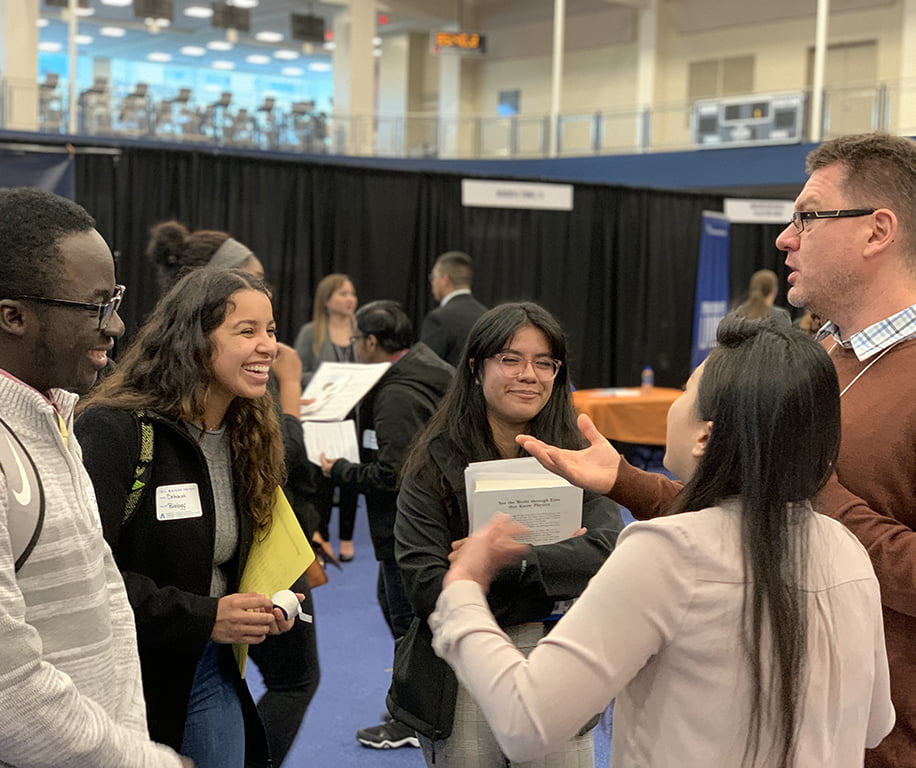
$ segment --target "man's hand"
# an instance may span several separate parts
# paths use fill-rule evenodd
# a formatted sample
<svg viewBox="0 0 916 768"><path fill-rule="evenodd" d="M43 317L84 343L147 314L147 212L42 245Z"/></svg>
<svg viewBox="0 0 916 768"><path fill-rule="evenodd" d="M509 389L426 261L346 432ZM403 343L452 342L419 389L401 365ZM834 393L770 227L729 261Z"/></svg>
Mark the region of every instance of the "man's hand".
<svg viewBox="0 0 916 768"><path fill-rule="evenodd" d="M337 459L335 458L329 458L322 452L319 457L321 464L321 469L324 476L330 478L332 469Z"/></svg>
<svg viewBox="0 0 916 768"><path fill-rule="evenodd" d="M587 448L578 450L562 449L550 445L529 435L518 435L515 440L520 446L539 461L544 467L566 479L573 484L584 489L604 495L610 492L616 481L621 457L606 438L602 436L588 416L580 413L577 422L579 429L591 445Z"/></svg>
<svg viewBox="0 0 916 768"><path fill-rule="evenodd" d="M499 570L513 564L525 556L530 550L530 545L519 542L515 538L529 532L528 528L512 519L508 514L497 513L487 524L468 537L453 543L449 558L451 566L443 581L443 587L447 586L453 581L465 579L476 581L486 592Z"/></svg>

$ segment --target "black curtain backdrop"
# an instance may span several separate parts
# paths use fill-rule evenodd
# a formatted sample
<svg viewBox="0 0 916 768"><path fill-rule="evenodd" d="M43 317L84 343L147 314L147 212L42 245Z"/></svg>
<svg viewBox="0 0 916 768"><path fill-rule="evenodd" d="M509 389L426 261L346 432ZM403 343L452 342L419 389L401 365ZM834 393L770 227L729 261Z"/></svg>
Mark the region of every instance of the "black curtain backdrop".
<svg viewBox="0 0 916 768"><path fill-rule="evenodd" d="M580 184L574 184L574 210L566 212L461 207L461 175L382 170L190 151L125 148L120 155L77 154L77 200L92 213L118 260L118 277L129 289L121 312L132 335L157 298L155 269L144 257L150 225L174 217L192 228L225 229L259 255L273 289L280 339L291 343L300 325L310 318L314 285L328 272L344 272L352 276L361 303L383 298L400 301L417 326L433 305L427 278L436 256L447 250L466 250L475 260L474 294L489 306L508 300L534 300L558 316L570 338L570 371L577 387L638 385L641 367L652 365L659 386L680 386L689 374L697 259L702 210L722 210L720 196ZM772 244L779 227L741 225L732 227L732 295L738 298L755 268L770 267L783 276L782 257Z"/></svg>

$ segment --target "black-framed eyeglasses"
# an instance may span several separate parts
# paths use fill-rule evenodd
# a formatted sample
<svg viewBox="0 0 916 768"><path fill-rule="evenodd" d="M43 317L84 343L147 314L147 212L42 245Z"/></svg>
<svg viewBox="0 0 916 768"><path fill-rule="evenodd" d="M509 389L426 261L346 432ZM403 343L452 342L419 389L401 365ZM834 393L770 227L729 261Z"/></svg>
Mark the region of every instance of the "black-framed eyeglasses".
<svg viewBox="0 0 916 768"><path fill-rule="evenodd" d="M39 296L23 295L14 297L19 300L26 300L41 303L95 312L98 318L98 330L102 331L107 327L111 319L117 311L121 303L126 289L124 285L116 285L112 296L107 302L98 304L73 301Z"/></svg>
<svg viewBox="0 0 916 768"><path fill-rule="evenodd" d="M518 354L505 352L493 356L505 375L512 377L520 375L530 362L538 380L546 381L555 379L563 362L554 359L546 358L527 359Z"/></svg>
<svg viewBox="0 0 916 768"><path fill-rule="evenodd" d="M797 233L803 232L805 227L805 221L817 219L833 219L865 216L874 213L877 209L871 208L866 209L847 209L820 211L795 211L792 215L791 222Z"/></svg>
<svg viewBox="0 0 916 768"><path fill-rule="evenodd" d="M357 342L363 339L367 338L367 335L353 335L349 337L350 345L354 345Z"/></svg>

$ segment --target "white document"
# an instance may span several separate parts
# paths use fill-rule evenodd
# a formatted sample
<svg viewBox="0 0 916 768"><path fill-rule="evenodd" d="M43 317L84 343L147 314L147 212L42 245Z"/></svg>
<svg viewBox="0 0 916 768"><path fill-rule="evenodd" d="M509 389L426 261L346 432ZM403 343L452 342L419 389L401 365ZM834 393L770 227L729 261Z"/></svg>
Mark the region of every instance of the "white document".
<svg viewBox="0 0 916 768"><path fill-rule="evenodd" d="M352 419L347 421L321 422L306 421L302 423L305 444L309 460L313 463L320 466L320 456L323 452L327 458L333 459L343 458L355 463L360 462L355 423Z"/></svg>
<svg viewBox="0 0 916 768"><path fill-rule="evenodd" d="M387 362L369 364L321 362L302 394L302 399L314 399L315 403L301 408L300 419L304 421L341 421L372 388L391 365Z"/></svg>
<svg viewBox="0 0 916 768"><path fill-rule="evenodd" d="M465 480L471 532L483 526L497 512L504 512L531 529L531 533L521 540L533 545L548 544L568 538L581 527L583 490L543 468L532 456L524 458L471 463L465 470Z"/></svg>

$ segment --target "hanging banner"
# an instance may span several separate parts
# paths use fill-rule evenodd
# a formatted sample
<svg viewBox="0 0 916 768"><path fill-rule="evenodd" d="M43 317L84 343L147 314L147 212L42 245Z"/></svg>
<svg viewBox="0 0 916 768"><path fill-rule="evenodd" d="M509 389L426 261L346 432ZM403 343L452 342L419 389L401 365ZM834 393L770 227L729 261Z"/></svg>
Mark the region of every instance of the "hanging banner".
<svg viewBox="0 0 916 768"><path fill-rule="evenodd" d="M17 187L22 186L39 188L70 199L75 198L75 161L69 152L43 152L4 150L0 149L0 187Z"/></svg>
<svg viewBox="0 0 916 768"><path fill-rule="evenodd" d="M695 368L703 361L715 344L717 326L728 310L729 298L729 276L730 226L728 218L722 213L703 211L697 275L693 342L691 358L691 369Z"/></svg>

